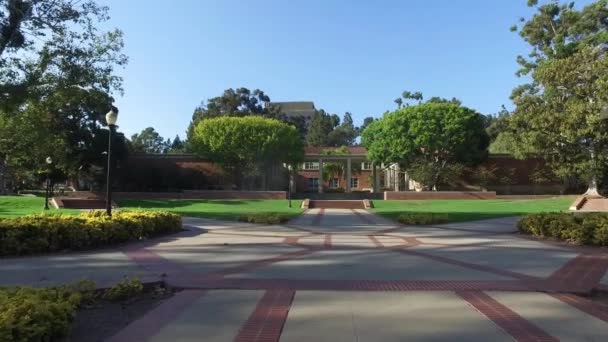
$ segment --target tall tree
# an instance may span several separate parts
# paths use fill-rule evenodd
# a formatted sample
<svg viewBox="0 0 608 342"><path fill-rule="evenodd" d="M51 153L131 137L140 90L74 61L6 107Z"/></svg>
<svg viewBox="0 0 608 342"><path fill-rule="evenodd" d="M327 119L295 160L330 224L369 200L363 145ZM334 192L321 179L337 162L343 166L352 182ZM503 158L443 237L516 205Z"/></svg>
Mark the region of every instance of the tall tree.
<svg viewBox="0 0 608 342"><path fill-rule="evenodd" d="M608 0L596 1L579 10L574 3L549 2L541 4L536 0L529 0L527 4L537 10L531 18L521 20L521 25L513 27L532 48L528 57L518 56L517 60L521 67L517 75L528 76L531 81L516 88L511 95L516 107L511 120L516 146L522 155L535 155L545 158L557 175L563 178L574 175L589 182L588 194L597 194L596 179L604 173L608 166L608 116L606 108L608 104L608 61L606 49L608 42Z"/></svg>
<svg viewBox="0 0 608 342"><path fill-rule="evenodd" d="M422 183L429 189L434 189L436 185L450 181L455 173L465 165L474 165L480 162L486 157L489 140L484 127L484 120L483 116L468 108L446 103L429 103L409 107L387 114L382 118L369 125L362 134L362 145L368 148L368 157L372 162L389 164L397 163L409 173L414 175L414 180Z"/></svg>
<svg viewBox="0 0 608 342"><path fill-rule="evenodd" d="M303 145L296 128L276 120L254 116L249 117L222 117L204 120L198 123L194 130L191 145L196 153L217 163L233 175L237 187L243 188L243 181L245 176L266 176L266 170L273 165L284 163L295 165L303 160Z"/></svg>
<svg viewBox="0 0 608 342"><path fill-rule="evenodd" d="M331 115L327 113L322 109L316 111L311 120L309 124L308 131L306 137L306 144L309 146L328 146L330 143L330 134L339 123L339 117L336 115Z"/></svg>
<svg viewBox="0 0 608 342"><path fill-rule="evenodd" d="M105 113L111 108L113 92L121 92L122 79L114 74L115 68L126 64L127 58L120 52L123 46L122 34L118 29L107 32L100 31L96 25L108 19L107 8L98 5L93 1L44 0L32 1L9 0L0 2L1 45L0 66L0 117L4 118L0 123L0 149L8 157L7 164L14 170L31 171L35 164L44 163L38 156L46 154L45 145L58 146L58 152L54 156L56 168L68 177L81 175L88 172L97 177L105 164L105 152L107 148L107 130L103 126ZM116 134L114 157L124 156L124 136ZM12 143L15 139L20 140L19 144ZM37 132L28 131L34 126ZM40 140L37 136L49 138ZM28 150L21 150L26 145Z"/></svg>
<svg viewBox="0 0 608 342"><path fill-rule="evenodd" d="M224 91L222 95L208 100L196 108L192 116L192 120L188 129L188 140L192 136L194 128L201 120L211 118L226 116L235 116L239 117L252 115L280 119L280 108L270 105L270 97L260 89L251 90L242 87L235 89L230 88Z"/></svg>
<svg viewBox="0 0 608 342"><path fill-rule="evenodd" d="M170 140L166 143L164 139L153 127L147 127L138 134L132 135L130 147L133 152L146 153L164 153L168 151L171 145Z"/></svg>
<svg viewBox="0 0 608 342"><path fill-rule="evenodd" d="M180 135L176 135L172 142L171 142L169 150L169 153L183 153L185 150L185 145L184 143L179 136Z"/></svg>
<svg viewBox="0 0 608 342"><path fill-rule="evenodd" d="M338 147L343 146L350 146L354 144L356 139L359 134L358 129L354 125L351 112L346 112L343 119L341 124L333 129L329 134L328 139L328 146Z"/></svg>

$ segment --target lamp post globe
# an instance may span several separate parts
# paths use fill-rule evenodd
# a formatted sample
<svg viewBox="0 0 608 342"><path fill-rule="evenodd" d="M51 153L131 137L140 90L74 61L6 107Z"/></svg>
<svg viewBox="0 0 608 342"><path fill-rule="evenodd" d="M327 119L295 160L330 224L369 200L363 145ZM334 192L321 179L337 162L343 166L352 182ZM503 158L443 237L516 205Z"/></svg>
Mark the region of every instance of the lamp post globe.
<svg viewBox="0 0 608 342"><path fill-rule="evenodd" d="M111 187L112 183L111 174L112 168L111 157L112 139L113 129L115 128L118 116L118 110L116 107L112 107L110 111L105 116L108 127L109 132L108 137L107 165L106 193L106 214L111 217L112 213L112 191Z"/></svg>
<svg viewBox="0 0 608 342"><path fill-rule="evenodd" d="M292 208L292 201L291 196L293 183L292 172L293 169L291 164L284 163L283 165L288 171L288 207L291 208Z"/></svg>

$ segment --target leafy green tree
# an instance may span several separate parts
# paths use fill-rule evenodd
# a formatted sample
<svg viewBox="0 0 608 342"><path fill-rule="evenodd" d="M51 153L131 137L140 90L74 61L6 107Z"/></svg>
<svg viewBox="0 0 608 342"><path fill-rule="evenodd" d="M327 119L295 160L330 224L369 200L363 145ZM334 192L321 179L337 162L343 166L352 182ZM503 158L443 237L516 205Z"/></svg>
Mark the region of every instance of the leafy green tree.
<svg viewBox="0 0 608 342"><path fill-rule="evenodd" d="M177 134L169 146L169 153L175 153L173 154L182 153L185 151L185 144Z"/></svg>
<svg viewBox="0 0 608 342"><path fill-rule="evenodd" d="M357 137L358 137L359 133L358 129L354 125L351 113L347 112L345 114L341 124L333 129L328 136L328 141L327 145L335 147L344 146L350 146L354 144Z"/></svg>
<svg viewBox="0 0 608 342"><path fill-rule="evenodd" d="M454 104L459 106L462 105L462 101L454 97L452 99L448 99L440 97L436 97L436 96L431 98L426 102L429 103L447 103Z"/></svg>
<svg viewBox="0 0 608 342"><path fill-rule="evenodd" d="M359 135L361 135L361 134L369 125L375 121L375 118L371 117L366 117L363 122L362 126L359 127Z"/></svg>
<svg viewBox="0 0 608 342"><path fill-rule="evenodd" d="M589 193L596 193L596 179L604 173L608 164L608 118L606 111L608 104L608 61L606 47L608 43L608 0L596 1L579 10L573 3L562 4L556 0L541 4L535 0L529 0L528 5L535 8L536 12L530 19L521 19L521 25L513 27L532 48L528 57L518 56L517 60L521 67L517 75L528 77L531 81L518 87L513 91L512 98L517 107L510 120L516 149L523 155L536 155L545 159L559 178L575 175L589 182Z"/></svg>
<svg viewBox="0 0 608 342"><path fill-rule="evenodd" d="M203 120L197 124L193 131L191 146L195 153L220 165L234 176L234 180L238 188L243 188L243 176L252 176L265 175L268 168L281 163L296 164L303 160L303 145L297 131L294 127L276 120L257 116L249 116L245 117L221 117Z"/></svg>
<svg viewBox="0 0 608 342"><path fill-rule="evenodd" d="M270 105L270 97L260 89L256 89L252 91L244 87L235 89L231 88L224 91L222 95L208 100L196 108L192 116L192 120L188 129L188 140L192 137L193 131L199 122L204 119L226 116L235 116L239 117L248 116L259 116L280 119L280 108Z"/></svg>
<svg viewBox="0 0 608 342"><path fill-rule="evenodd" d="M97 24L108 19L107 8L98 5L93 1L44 0L34 1L2 1L0 8L1 41L0 46L0 115L2 119L0 133L0 148L8 159L6 163L14 170L13 174L33 172L35 165L41 162L40 156L49 155L54 156L56 170L68 177L82 176L84 172L96 179L105 166L107 143L107 129L103 127L105 114L111 107L113 93L122 91L121 80L113 71L127 62L127 58L121 52L123 46L122 34L118 29L107 32L100 31ZM126 155L124 136L119 133L115 137L113 156L119 159ZM47 150L54 147L58 150L51 155ZM11 143L18 138L19 144Z"/></svg>
<svg viewBox="0 0 608 342"><path fill-rule="evenodd" d="M327 113L322 109L316 111L311 120L308 127L308 131L306 137L306 144L309 146L329 146L331 143L330 139L330 135L335 127L339 125L339 117L336 115L331 115Z"/></svg>
<svg viewBox="0 0 608 342"><path fill-rule="evenodd" d="M473 165L482 161L487 155L487 150L489 139L485 130L483 116L468 108L446 103L429 103L420 105L408 107L384 115L384 117L372 123L362 133L362 145L368 148L368 158L373 162L389 164L397 163L409 173L417 174L419 179L413 179L422 183L429 189L433 189L444 180L449 180L452 173L463 165Z"/></svg>
<svg viewBox="0 0 608 342"><path fill-rule="evenodd" d="M138 134L132 135L130 147L133 152L144 153L164 153L168 151L171 145L170 139L167 143L161 135L152 127L147 127Z"/></svg>

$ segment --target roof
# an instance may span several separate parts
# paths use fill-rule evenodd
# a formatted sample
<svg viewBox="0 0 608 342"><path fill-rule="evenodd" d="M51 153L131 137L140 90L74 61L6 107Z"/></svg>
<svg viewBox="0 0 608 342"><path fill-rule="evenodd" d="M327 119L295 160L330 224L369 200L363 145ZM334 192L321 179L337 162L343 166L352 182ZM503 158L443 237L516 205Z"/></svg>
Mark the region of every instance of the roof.
<svg viewBox="0 0 608 342"><path fill-rule="evenodd" d="M294 101L292 102L272 102L271 105L275 105L279 107L282 114L289 116L295 116L312 117L316 111L313 101Z"/></svg>
<svg viewBox="0 0 608 342"><path fill-rule="evenodd" d="M319 155L323 154L323 152L338 149L335 147L305 147L305 155ZM359 146L350 146L346 148L348 148L349 154L354 155L367 155L367 150L365 147Z"/></svg>

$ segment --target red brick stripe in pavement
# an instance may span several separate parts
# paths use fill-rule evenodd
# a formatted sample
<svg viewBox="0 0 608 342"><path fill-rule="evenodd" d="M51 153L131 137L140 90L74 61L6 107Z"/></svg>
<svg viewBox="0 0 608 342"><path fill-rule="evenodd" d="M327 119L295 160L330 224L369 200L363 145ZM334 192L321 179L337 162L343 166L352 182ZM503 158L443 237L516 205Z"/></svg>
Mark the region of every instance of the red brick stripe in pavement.
<svg viewBox="0 0 608 342"><path fill-rule="evenodd" d="M105 341L108 342L125 342L144 341L148 340L159 333L165 326L169 324L187 308L204 295L207 292L203 290L185 290L168 299L160 305L141 318L131 323L117 334Z"/></svg>
<svg viewBox="0 0 608 342"><path fill-rule="evenodd" d="M605 322L608 322L608 306L595 303L587 299L571 294L550 294L555 298L580 310Z"/></svg>
<svg viewBox="0 0 608 342"><path fill-rule="evenodd" d="M358 218L364 222L364 223L373 225L377 223L366 215L362 214L359 212L353 209L351 209L352 213L354 213Z"/></svg>
<svg viewBox="0 0 608 342"><path fill-rule="evenodd" d="M329 249L332 248L332 235L330 234L325 234L324 243L324 247L325 249Z"/></svg>
<svg viewBox="0 0 608 342"><path fill-rule="evenodd" d="M381 241L378 240L376 236L372 235L367 235L368 239L377 247L379 248L383 248L384 246Z"/></svg>
<svg viewBox="0 0 608 342"><path fill-rule="evenodd" d="M234 340L236 342L275 342L279 341L289 311L294 298L295 292L291 290L268 290L258 303L255 309L240 330Z"/></svg>
<svg viewBox="0 0 608 342"><path fill-rule="evenodd" d="M387 281L371 280L338 280L274 279L239 278L229 278L225 279L208 279L195 284L197 288L212 289L268 290L279 290L283 289L296 290L320 290L353 291L405 292L410 291L476 291L480 290L497 291L532 291L537 290L520 281L454 281L448 280L428 281L406 280Z"/></svg>
<svg viewBox="0 0 608 342"><path fill-rule="evenodd" d="M595 254L582 254L570 260L548 278L549 284L561 288L576 289L580 291L588 291L597 286L608 269L608 256Z"/></svg>
<svg viewBox="0 0 608 342"><path fill-rule="evenodd" d="M322 208L321 210L320 208L317 214L314 218L312 222L312 225L315 226L320 226L323 218L324 212L325 214L325 209Z"/></svg>
<svg viewBox="0 0 608 342"><path fill-rule="evenodd" d="M553 341L558 342L559 340L525 319L515 312L483 292L456 292L456 294L466 301L476 309L492 321L503 330L517 341L524 342L536 342Z"/></svg>

